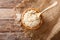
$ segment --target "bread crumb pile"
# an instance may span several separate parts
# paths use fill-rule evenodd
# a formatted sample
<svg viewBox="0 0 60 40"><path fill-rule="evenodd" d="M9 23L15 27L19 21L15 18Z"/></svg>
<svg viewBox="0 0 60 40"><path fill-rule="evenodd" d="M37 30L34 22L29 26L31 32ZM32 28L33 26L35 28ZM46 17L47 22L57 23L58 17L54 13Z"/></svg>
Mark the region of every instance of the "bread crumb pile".
<svg viewBox="0 0 60 40"><path fill-rule="evenodd" d="M24 16L23 21L26 26L31 27L31 28L36 26L39 25L40 21L40 17L38 17L37 12L33 10L30 10L26 12Z"/></svg>

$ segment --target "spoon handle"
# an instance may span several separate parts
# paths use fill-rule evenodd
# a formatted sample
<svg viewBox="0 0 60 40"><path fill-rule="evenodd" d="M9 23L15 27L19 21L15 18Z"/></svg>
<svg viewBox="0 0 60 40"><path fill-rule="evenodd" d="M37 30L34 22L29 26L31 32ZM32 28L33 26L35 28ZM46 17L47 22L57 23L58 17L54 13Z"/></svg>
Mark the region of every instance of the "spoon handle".
<svg viewBox="0 0 60 40"><path fill-rule="evenodd" d="M57 5L57 1L55 1L55 2L46 8L41 12L37 15L41 16L39 15L41 14L49 9L50 9Z"/></svg>

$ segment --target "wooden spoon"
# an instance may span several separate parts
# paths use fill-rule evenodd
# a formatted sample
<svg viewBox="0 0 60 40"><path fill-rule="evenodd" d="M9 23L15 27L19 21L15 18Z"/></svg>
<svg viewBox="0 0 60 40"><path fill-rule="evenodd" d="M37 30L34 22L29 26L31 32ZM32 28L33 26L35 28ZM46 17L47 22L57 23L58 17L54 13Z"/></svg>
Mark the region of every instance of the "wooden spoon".
<svg viewBox="0 0 60 40"><path fill-rule="evenodd" d="M53 4L46 8L41 12L37 12L37 11L33 9L35 8L32 8L28 9L23 12L22 21L23 26L28 29L37 29L41 26L42 22L41 14L49 9L50 9L57 5L57 1L56 0ZM34 12L33 13L33 11L34 11ZM29 14L30 14L30 15L29 16ZM33 15L34 15L34 16L33 17ZM35 16L36 16L36 17L35 18ZM37 18L37 16L38 16L38 17ZM35 20L34 21L34 19L35 19ZM39 20L36 20L37 19ZM32 23L32 21L33 21L33 22Z"/></svg>

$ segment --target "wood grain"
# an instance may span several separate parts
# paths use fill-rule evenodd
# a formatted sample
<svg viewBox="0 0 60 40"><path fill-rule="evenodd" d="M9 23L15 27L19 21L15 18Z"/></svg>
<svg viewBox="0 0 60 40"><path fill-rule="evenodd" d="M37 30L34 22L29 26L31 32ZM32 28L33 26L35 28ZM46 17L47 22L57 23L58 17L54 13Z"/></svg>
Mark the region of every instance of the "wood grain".
<svg viewBox="0 0 60 40"><path fill-rule="evenodd" d="M0 20L0 40L47 40L47 37L51 36L48 34L52 34L50 33L55 31L53 29L55 28L53 27L58 28L59 27L60 29L60 19L59 21L60 15L60 0L57 0L58 1L58 5L55 7L47 11L42 14L44 22L42 26L40 26L42 27L37 30L27 30L27 32L23 31L26 29L20 26L14 25L14 20L9 20L11 21L7 20ZM38 1L34 0L28 0L30 1L26 0L22 0L24 1L20 4L19 8L22 14L23 12L23 11L30 7L35 8L40 8L40 12L41 11L48 6L54 2L55 0L36 0ZM14 13L12 8L11 10L10 8L15 6L16 4L20 3L20 0L18 0L18 2L15 0L0 0L0 9L1 7L0 14L0 18L12 18L12 16L16 13ZM8 7L9 9L7 9ZM2 10L2 8L3 8L3 9ZM5 8L5 9L4 10L4 8ZM49 39L48 38L48 40L49 40ZM52 38L52 40L53 40L53 39Z"/></svg>
<svg viewBox="0 0 60 40"><path fill-rule="evenodd" d="M22 0L0 0L0 8L11 8L18 4L19 2L20 4Z"/></svg>

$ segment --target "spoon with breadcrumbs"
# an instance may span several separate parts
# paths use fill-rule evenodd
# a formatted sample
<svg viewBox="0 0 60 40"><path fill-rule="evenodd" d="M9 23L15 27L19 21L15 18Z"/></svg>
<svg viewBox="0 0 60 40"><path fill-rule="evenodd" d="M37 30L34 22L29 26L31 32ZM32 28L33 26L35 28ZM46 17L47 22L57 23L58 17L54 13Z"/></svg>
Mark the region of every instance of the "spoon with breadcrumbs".
<svg viewBox="0 0 60 40"><path fill-rule="evenodd" d="M41 12L35 11L38 10L34 8L30 8L24 11L22 17L22 24L25 28L30 29L34 30L32 29L39 29L37 28L41 27L42 21L43 23L41 16L41 14L48 10L49 9L50 9L57 5L57 1L55 1L55 2L46 8Z"/></svg>

